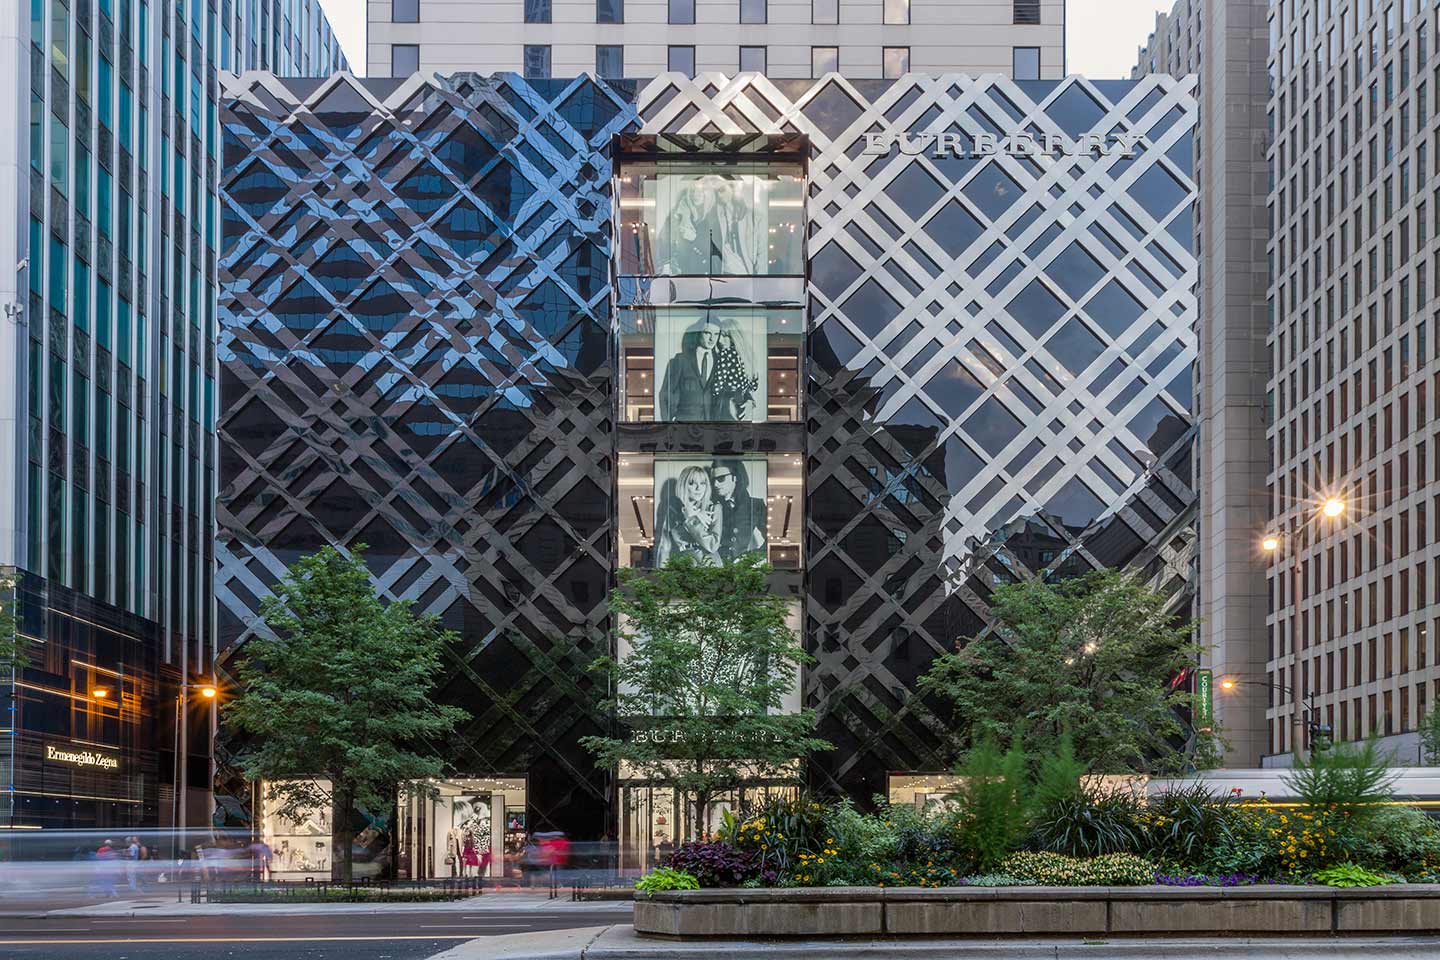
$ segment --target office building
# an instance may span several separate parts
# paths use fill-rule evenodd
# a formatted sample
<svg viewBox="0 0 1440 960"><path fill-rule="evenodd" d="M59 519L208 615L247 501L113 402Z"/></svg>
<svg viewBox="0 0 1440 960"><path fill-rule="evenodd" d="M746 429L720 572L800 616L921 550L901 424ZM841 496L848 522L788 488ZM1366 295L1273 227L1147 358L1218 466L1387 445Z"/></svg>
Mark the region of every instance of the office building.
<svg viewBox="0 0 1440 960"><path fill-rule="evenodd" d="M599 770L577 740L613 728L588 663L613 645L606 598L620 567L653 565L678 552L766 551L812 663L799 689L835 750L808 759L800 777L822 791L925 803L927 776L949 770L939 719L913 691L932 659L986 628L991 589L1020 576L1068 576L1106 565L1132 569L1188 610L1194 547L1192 372L1195 356L1191 81L1165 77L1101 82L910 74L895 80L720 78L706 91L678 73L638 82L472 74L287 82L257 72L232 81L222 106L227 168L222 185L219 602L224 646L242 650L266 592L288 564L323 546L362 543L379 591L436 616L461 639L447 657L438 695L473 715L453 736L442 796L402 809L394 846L378 846L404 877L443 873L445 826L477 816L503 873L528 828L619 838L623 864L643 866L683 823L687 804L624 770ZM684 533L676 512L743 483L749 518L706 543ZM266 822L278 843L299 825Z"/></svg>
<svg viewBox="0 0 1440 960"><path fill-rule="evenodd" d="M210 819L210 731L213 709L191 705L187 683L213 672L214 618L216 251L219 236L217 74L241 67L323 75L344 67L344 59L315 0L154 3L143 0L32 0L0 7L0 72L9 88L0 115L9 118L0 148L0 457L0 570L16 574L30 666L0 683L4 736L0 738L0 826L143 826ZM190 788L176 796L177 771Z"/></svg>
<svg viewBox="0 0 1440 960"><path fill-rule="evenodd" d="M1200 426L1194 483L1199 495L1196 605L1200 641L1207 647L1201 665L1216 680L1231 680L1230 687L1215 686L1214 714L1227 742L1227 766L1257 766L1268 752L1266 679L1268 675L1266 557L1261 545L1271 528L1265 410L1270 365L1266 204L1267 84L1265 79L1268 5L1262 0L1179 0L1169 14L1161 14L1131 76L1194 76L1198 81L1195 175L1198 193L1195 242L1200 264L1196 406Z"/></svg>
<svg viewBox="0 0 1440 960"><path fill-rule="evenodd" d="M439 73L516 71L529 78L568 77L591 71L606 78L647 78L669 71L687 74L758 72L773 78L810 78L836 71L849 78L895 78L907 72L1001 74L1017 79L1056 79L1065 75L1065 0L670 0L646 3L605 0L554 3L550 0L495 0L481 4L455 0L368 0L367 75L405 77L418 70Z"/></svg>
<svg viewBox="0 0 1440 960"><path fill-rule="evenodd" d="M1426 2L1351 0L1341 3L1272 5L1268 11L1269 242L1267 302L1272 369L1267 385L1273 546L1267 577L1270 607L1266 671L1271 693L1268 752L1281 764L1305 745L1306 715L1346 741L1377 734L1399 763L1417 762L1416 727L1440 694L1440 668L1433 648L1440 610L1440 501L1434 500L1437 463L1435 438L1440 390L1431 302L1439 269L1434 97L1440 89L1434 54L1436 7Z"/></svg>

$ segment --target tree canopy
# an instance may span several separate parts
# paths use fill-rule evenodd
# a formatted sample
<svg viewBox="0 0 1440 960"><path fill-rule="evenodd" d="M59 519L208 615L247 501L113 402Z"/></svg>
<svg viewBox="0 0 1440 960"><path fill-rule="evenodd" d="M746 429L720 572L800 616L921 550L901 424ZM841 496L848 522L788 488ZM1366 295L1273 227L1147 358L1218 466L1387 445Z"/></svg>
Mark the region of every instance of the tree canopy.
<svg viewBox="0 0 1440 960"><path fill-rule="evenodd" d="M247 778L269 781L268 799L281 816L298 820L309 807L335 805L335 837L344 881L351 879L351 822L355 808L388 809L405 783L440 776L443 764L437 742L468 716L460 707L438 705L430 699L441 670L443 650L455 635L440 629L433 617L416 617L408 602L385 603L377 596L358 545L346 556L330 546L298 561L262 602L261 613L270 635L256 635L245 644L237 663L238 694L224 708L223 718L237 730L254 735L254 745L240 760Z"/></svg>
<svg viewBox="0 0 1440 960"><path fill-rule="evenodd" d="M799 759L832 745L812 735L817 721L812 709L785 711L787 695L797 690L802 665L809 661L787 619L788 601L768 589L769 567L758 553L716 564L678 555L658 571L623 569L608 604L617 625L617 656L599 660L594 667L608 676L613 697L610 704L621 728L616 736L583 738L582 743L604 768L625 764L635 775L680 790L694 801L694 833L703 832L710 803L720 795L757 780L796 779Z"/></svg>
<svg viewBox="0 0 1440 960"><path fill-rule="evenodd" d="M1172 689L1172 681L1194 664L1200 649L1193 639L1194 624L1168 612L1166 598L1123 572L1104 570L1054 583L1031 579L997 587L990 604L995 629L964 641L959 652L938 656L920 682L920 689L939 705L957 756L966 753L988 738L1005 747L1020 735L1031 757L1054 754L1068 730L1078 759L1094 773L1169 772L1215 761L1215 735L1188 729L1179 711L1193 706L1194 695L1184 685Z"/></svg>
<svg viewBox="0 0 1440 960"><path fill-rule="evenodd" d="M27 662L24 639L18 632L18 623L17 610L18 600L17 577L13 574L2 574L0 578L0 667L17 669L25 666Z"/></svg>

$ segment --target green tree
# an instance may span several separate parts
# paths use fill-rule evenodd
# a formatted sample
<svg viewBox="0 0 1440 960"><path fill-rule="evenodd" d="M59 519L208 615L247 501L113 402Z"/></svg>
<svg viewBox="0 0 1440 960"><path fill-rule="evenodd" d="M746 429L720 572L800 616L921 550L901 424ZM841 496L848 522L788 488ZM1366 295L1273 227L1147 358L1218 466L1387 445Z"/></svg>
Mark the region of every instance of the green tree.
<svg viewBox="0 0 1440 960"><path fill-rule="evenodd" d="M1170 689L1170 683L1186 666L1193 666L1200 649L1192 640L1193 624L1181 622L1167 610L1165 598L1123 572L1104 570L1056 583L1032 580L997 587L990 605L997 629L967 640L958 652L937 656L918 685L938 705L956 755L964 755L989 738L1005 748L1023 731L1024 746L1032 758L1055 755L1067 730L1071 734L1076 759L1094 773L1163 772L1214 762L1214 734L1187 731L1175 708L1193 705L1191 692ZM1182 746L1190 736L1190 750Z"/></svg>
<svg viewBox="0 0 1440 960"><path fill-rule="evenodd" d="M335 806L335 836L345 883L352 879L352 819L356 808L389 809L397 790L418 789L407 784L442 773L441 752L431 745L468 716L463 709L435 704L431 698L442 664L442 652L455 635L439 629L433 617L416 617L408 602L383 603L375 591L358 545L346 556L329 546L297 562L262 602L261 613L271 634L248 640L236 665L239 692L224 710L224 719L238 730L255 736L255 747L240 760L247 778L270 781L267 798L281 815L298 820L307 808Z"/></svg>
<svg viewBox="0 0 1440 960"><path fill-rule="evenodd" d="M788 600L767 590L768 564L757 554L720 564L706 564L681 555L657 571L622 569L608 605L618 627L617 656L598 659L593 668L607 676L612 697L608 704L620 722L619 736L588 736L581 741L602 769L624 764L654 784L672 787L694 803L691 836L703 834L712 800L753 780L794 778L798 759L832 745L813 736L816 720L813 710L781 713L786 695L798 686L801 666L810 661L786 621Z"/></svg>
<svg viewBox="0 0 1440 960"><path fill-rule="evenodd" d="M1425 765L1430 766L1440 766L1440 709L1435 709L1426 713L1419 726L1419 730Z"/></svg>
<svg viewBox="0 0 1440 960"><path fill-rule="evenodd" d="M19 670L27 664L24 639L18 632L17 608L18 600L17 577L13 574L0 574L0 666L7 674L11 668Z"/></svg>

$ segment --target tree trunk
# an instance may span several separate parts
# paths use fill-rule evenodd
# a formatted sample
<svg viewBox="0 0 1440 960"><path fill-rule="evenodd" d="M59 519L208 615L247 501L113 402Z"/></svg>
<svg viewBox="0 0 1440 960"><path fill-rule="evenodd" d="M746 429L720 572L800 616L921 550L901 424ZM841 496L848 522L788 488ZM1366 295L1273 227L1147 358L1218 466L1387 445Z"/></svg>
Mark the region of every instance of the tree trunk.
<svg viewBox="0 0 1440 960"><path fill-rule="evenodd" d="M336 819L334 827L334 842L339 849L340 859L341 882L349 886L353 880L353 830L352 826L354 805L352 792L344 788L336 788Z"/></svg>
<svg viewBox="0 0 1440 960"><path fill-rule="evenodd" d="M710 798L709 793L696 792L696 819L693 826L690 839L699 841L705 839L707 824L707 815Z"/></svg>

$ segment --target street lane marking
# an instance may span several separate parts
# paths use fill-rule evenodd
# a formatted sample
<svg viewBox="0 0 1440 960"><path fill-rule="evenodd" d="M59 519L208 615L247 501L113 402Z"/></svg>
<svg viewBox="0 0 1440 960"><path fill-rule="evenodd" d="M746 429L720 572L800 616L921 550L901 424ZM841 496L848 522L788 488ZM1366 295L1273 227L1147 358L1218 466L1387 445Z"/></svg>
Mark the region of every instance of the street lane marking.
<svg viewBox="0 0 1440 960"><path fill-rule="evenodd" d="M149 918L103 918L93 921L96 923L125 923L129 924L150 923L184 923L188 921L184 918L169 919Z"/></svg>
<svg viewBox="0 0 1440 960"><path fill-rule="evenodd" d="M435 934L429 935L330 936L257 937L246 938L224 937L124 938L12 939L0 940L0 945L86 944L198 943L338 942L343 941L430 940L469 940L478 938L467 934Z"/></svg>
<svg viewBox="0 0 1440 960"><path fill-rule="evenodd" d="M421 924L417 926L421 929L459 928L468 929L474 928L475 924ZM493 927L530 927L532 924L524 923L505 923L488 923L484 926Z"/></svg>

